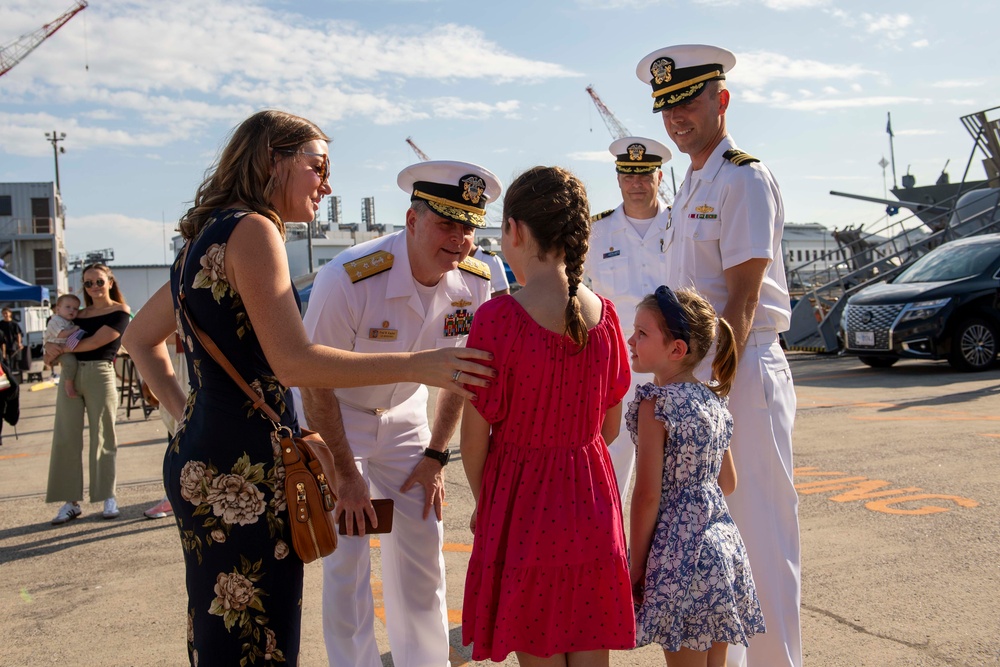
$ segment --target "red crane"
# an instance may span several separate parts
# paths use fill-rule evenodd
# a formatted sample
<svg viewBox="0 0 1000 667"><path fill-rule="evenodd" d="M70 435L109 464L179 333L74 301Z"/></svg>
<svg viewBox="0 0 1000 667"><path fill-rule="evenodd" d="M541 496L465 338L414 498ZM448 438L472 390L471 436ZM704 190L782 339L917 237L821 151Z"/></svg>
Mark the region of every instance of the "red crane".
<svg viewBox="0 0 1000 667"><path fill-rule="evenodd" d="M405 141L413 150L419 158L423 161L429 161L430 159L428 155L427 155L413 142L411 137L407 137Z"/></svg>
<svg viewBox="0 0 1000 667"><path fill-rule="evenodd" d="M24 34L12 42L0 47L0 76L2 76L19 63L43 42L57 31L74 16L88 6L87 0L77 0L74 6L51 22L32 32Z"/></svg>
<svg viewBox="0 0 1000 667"><path fill-rule="evenodd" d="M626 127L618 120L607 106L603 102L594 89L590 84L586 89L607 128L614 139L620 139L625 137L632 136ZM661 180L658 191L661 200L667 205L671 205L673 201L673 195L667 187L665 180ZM671 166L671 176L673 173Z"/></svg>

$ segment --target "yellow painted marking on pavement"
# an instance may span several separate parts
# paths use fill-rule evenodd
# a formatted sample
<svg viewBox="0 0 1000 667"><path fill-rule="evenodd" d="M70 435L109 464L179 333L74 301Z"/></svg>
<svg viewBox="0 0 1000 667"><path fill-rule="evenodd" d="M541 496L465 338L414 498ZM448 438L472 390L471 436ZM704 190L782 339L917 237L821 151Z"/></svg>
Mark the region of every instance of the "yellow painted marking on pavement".
<svg viewBox="0 0 1000 667"><path fill-rule="evenodd" d="M20 453L18 454L0 455L0 460L5 460L21 458L33 456L38 456L42 454Z"/></svg>
<svg viewBox="0 0 1000 667"><path fill-rule="evenodd" d="M1000 438L1000 434L988 433L981 433L983 434L978 434L985 437Z"/></svg>
<svg viewBox="0 0 1000 667"><path fill-rule="evenodd" d="M954 508L952 504L962 508L971 508L978 507L979 503L971 499L953 495L926 493L919 493L925 490L917 487L887 488L893 483L883 480L874 480L864 477L850 476L846 473L833 471L822 471L814 467L795 468L794 473L795 477L831 477L827 479L798 483L794 486L800 495L829 492L844 491L827 499L837 502L867 501L864 506L869 510L887 514L900 515L926 515L947 512ZM941 501L949 505L925 503L914 507L908 504L931 500Z"/></svg>
<svg viewBox="0 0 1000 667"><path fill-rule="evenodd" d="M47 381L36 383L30 387L30 391L33 392L37 391L51 388L56 386L55 382Z"/></svg>
<svg viewBox="0 0 1000 667"><path fill-rule="evenodd" d="M470 553L472 552L472 545L455 543L444 543L442 549L445 552ZM380 548L380 540L373 537L370 541L371 548Z"/></svg>

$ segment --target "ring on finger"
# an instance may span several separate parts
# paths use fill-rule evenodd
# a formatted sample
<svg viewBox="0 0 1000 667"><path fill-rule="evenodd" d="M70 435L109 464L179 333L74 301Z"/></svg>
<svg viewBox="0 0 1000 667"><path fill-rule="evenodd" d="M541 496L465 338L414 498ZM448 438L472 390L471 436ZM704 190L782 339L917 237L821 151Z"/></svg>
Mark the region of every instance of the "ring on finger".
<svg viewBox="0 0 1000 667"><path fill-rule="evenodd" d="M458 382L459 378L462 373L462 371L458 370L457 369L453 375L453 381Z"/></svg>

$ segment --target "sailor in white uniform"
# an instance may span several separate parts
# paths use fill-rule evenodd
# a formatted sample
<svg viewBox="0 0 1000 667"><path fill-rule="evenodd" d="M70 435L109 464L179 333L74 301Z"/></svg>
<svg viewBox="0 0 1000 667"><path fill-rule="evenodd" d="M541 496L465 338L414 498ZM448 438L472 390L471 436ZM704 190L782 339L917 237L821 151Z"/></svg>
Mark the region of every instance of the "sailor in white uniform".
<svg viewBox="0 0 1000 667"><path fill-rule="evenodd" d="M671 151L659 141L641 137L627 137L614 141L609 147L610 153L616 157L617 180L624 202L616 208L593 216L589 248L584 267L584 279L595 292L611 300L618 312L625 341L632 335L635 310L642 298L666 282L666 232L669 209L658 197L658 189L663 176L661 166L671 158ZM608 446L623 506L627 503L629 486L635 463L635 447L624 424L624 411L620 435ZM633 374L631 386L622 403L625 407L634 397L635 387L653 380L652 374Z"/></svg>
<svg viewBox="0 0 1000 667"><path fill-rule="evenodd" d="M338 513L346 512L349 527L366 512L374 518L370 497L392 498L396 506L392 533L381 535L382 576L387 628L394 664L400 667L441 667L450 663L443 548L442 502L444 497L443 469L449 458L447 445L461 416L462 398L444 390L439 391L433 429L427 421L428 388L411 382L337 390L302 389L303 402L310 427L319 431L334 450L338 466ZM490 272L486 265L470 257L475 229L485 226L485 206L500 195L500 181L484 168L464 162L431 161L405 168L396 180L413 202L406 214L406 229L353 247L322 268L316 278L304 323L312 342L358 352L405 352L464 345L476 309L490 297ZM330 667L378 667L382 664L374 633L374 610L370 578L369 536L341 536L337 550L323 560L323 628Z"/></svg>
<svg viewBox="0 0 1000 667"><path fill-rule="evenodd" d="M510 293L510 286L506 274L506 270L503 262L500 256L495 252L483 249L481 246L476 246L471 256L485 263L489 268L491 275L491 299Z"/></svg>
<svg viewBox="0 0 1000 667"><path fill-rule="evenodd" d="M667 134L692 161L671 211L667 243L667 284L672 288L695 287L733 327L738 345L739 366L728 404L735 422L731 446L739 484L726 501L747 547L758 597L764 614L766 632L751 639L748 649L731 647L728 664L755 667L798 667L802 664L800 622L800 556L797 495L793 485L792 432L796 403L790 370L777 336L789 327L790 307L780 246L784 217L781 193L770 171L757 159L737 149L726 129L726 113L731 97L724 84L725 75L736 63L735 55L724 49L702 44L667 47L647 55L636 68L637 77L653 86L653 113L661 113ZM702 380L711 374L711 353L700 370Z"/></svg>

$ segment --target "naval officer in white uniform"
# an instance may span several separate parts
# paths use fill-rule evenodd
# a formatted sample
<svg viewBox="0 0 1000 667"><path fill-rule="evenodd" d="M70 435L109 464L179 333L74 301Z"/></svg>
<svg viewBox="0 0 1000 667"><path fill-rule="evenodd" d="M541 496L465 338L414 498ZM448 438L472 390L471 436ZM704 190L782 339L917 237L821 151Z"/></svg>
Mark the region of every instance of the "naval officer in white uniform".
<svg viewBox="0 0 1000 667"><path fill-rule="evenodd" d="M641 137L627 137L612 142L608 149L616 159L617 180L623 201L618 207L592 217L590 247L584 266L584 279L593 291L611 300L619 315L625 341L631 337L636 308L641 299L666 281L665 249L666 231L669 209L658 197L658 189L663 177L661 166L671 158L671 151L659 141ZM635 447L624 424L624 411L620 435L608 446L623 506L627 503L628 489L635 463ZM633 373L631 386L622 403L625 407L634 397L635 387L653 381L653 375Z"/></svg>
<svg viewBox="0 0 1000 667"><path fill-rule="evenodd" d="M780 190L770 171L757 159L738 149L725 127L730 95L724 84L725 75L736 63L735 55L724 49L702 45L667 46L644 57L637 67L637 77L653 87L653 113L661 113L665 130L680 151L688 155L692 162L672 207L667 243L667 284L672 288L695 287L734 328L740 362L728 403L735 422L731 446L738 477L737 490L726 501L745 542L767 630L751 640L748 649L731 647L728 664L755 667L798 667L802 663L800 623L800 557L797 495L793 485L792 432L796 403L790 370L777 336L789 327L790 307L781 249L784 214ZM702 380L710 374L711 353L700 368Z"/></svg>
<svg viewBox="0 0 1000 667"><path fill-rule="evenodd" d="M412 382L350 389L301 389L309 427L319 431L333 448L339 470L337 516L344 512L363 528L363 512L374 518L370 497L393 498L396 517L391 534L381 534L383 594L390 645L396 667L440 667L450 664L443 546L442 503L444 496L443 468L448 462L448 443L461 416L463 398L444 390L439 391L433 428L427 422L427 387ZM475 310L490 297L490 273L486 265L470 257L475 229L485 226L485 206L500 196L500 181L484 168L464 162L432 161L409 166L398 175L397 183L411 198L405 230L352 247L322 268L316 277L304 323L312 342L359 352L407 352L465 344ZM374 634L374 612L370 578L369 536L341 537L337 551L324 559L323 612L324 636L330 667L378 667L382 664Z"/></svg>

